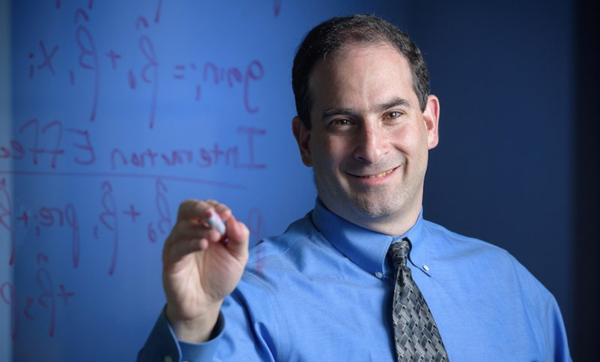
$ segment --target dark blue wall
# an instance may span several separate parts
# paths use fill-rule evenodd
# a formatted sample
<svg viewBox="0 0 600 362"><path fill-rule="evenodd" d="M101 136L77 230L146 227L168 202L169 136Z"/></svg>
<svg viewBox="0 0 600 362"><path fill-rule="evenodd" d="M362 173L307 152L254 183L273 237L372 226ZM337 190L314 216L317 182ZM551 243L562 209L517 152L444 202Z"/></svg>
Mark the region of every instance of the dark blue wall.
<svg viewBox="0 0 600 362"><path fill-rule="evenodd" d="M409 1L402 22L424 52L432 76L432 91L441 99L440 144L432 153L426 184L424 212L426 217L458 232L483 239L510 251L554 294L562 310L568 331L573 331L572 302L572 247L574 239L573 198L575 176L573 142L575 124L573 74L572 5L567 1L515 1L487 2L472 0L455 1Z"/></svg>

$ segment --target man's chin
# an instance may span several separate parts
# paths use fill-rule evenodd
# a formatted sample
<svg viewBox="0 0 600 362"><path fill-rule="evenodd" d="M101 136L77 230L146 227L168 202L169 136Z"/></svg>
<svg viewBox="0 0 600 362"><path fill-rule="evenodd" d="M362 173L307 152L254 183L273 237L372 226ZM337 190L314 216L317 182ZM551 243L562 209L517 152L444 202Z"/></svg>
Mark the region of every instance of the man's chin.
<svg viewBox="0 0 600 362"><path fill-rule="evenodd" d="M385 198L370 196L372 197L367 197L354 198L349 206L357 216L367 219L377 219L386 218L394 212L393 208Z"/></svg>

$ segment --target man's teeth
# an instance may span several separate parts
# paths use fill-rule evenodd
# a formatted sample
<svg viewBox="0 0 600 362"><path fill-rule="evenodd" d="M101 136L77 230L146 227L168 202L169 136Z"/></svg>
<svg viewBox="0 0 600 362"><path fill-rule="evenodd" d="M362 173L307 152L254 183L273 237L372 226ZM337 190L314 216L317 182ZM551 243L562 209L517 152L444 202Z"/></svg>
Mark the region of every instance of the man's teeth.
<svg viewBox="0 0 600 362"><path fill-rule="evenodd" d="M376 178L383 177L389 174L395 170L393 169L389 169L391 170L385 171L383 172L375 175L365 176L363 177L368 178Z"/></svg>

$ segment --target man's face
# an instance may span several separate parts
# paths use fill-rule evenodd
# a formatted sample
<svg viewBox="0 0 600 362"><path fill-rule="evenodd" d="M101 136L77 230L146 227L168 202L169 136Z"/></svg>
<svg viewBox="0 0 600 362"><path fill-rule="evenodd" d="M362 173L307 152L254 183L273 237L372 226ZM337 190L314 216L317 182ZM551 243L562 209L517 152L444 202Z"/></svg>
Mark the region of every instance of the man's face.
<svg viewBox="0 0 600 362"><path fill-rule="evenodd" d="M437 127L439 112L438 99L430 95L425 111L421 112L417 96L413 89L412 76L408 62L396 49L389 45L381 44L352 44L341 50L332 58L317 63L310 77L309 85L313 106L311 112L312 130L306 129L297 117L294 121L294 133L298 141L304 164L313 167L316 185L320 198L331 211L356 224L389 234L404 232L395 228L401 227L406 229L414 223L420 211L429 150L438 144Z"/></svg>

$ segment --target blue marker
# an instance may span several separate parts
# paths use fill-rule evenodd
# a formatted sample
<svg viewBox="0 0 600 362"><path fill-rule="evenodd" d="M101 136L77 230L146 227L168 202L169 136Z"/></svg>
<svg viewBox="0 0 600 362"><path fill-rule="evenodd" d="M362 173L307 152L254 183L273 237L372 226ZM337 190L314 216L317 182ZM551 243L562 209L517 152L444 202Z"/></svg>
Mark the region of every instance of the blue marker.
<svg viewBox="0 0 600 362"><path fill-rule="evenodd" d="M216 214L212 209L209 213L209 217L207 221L210 226L210 227L215 229L222 235L224 235L226 231L226 227L224 223L218 214Z"/></svg>

